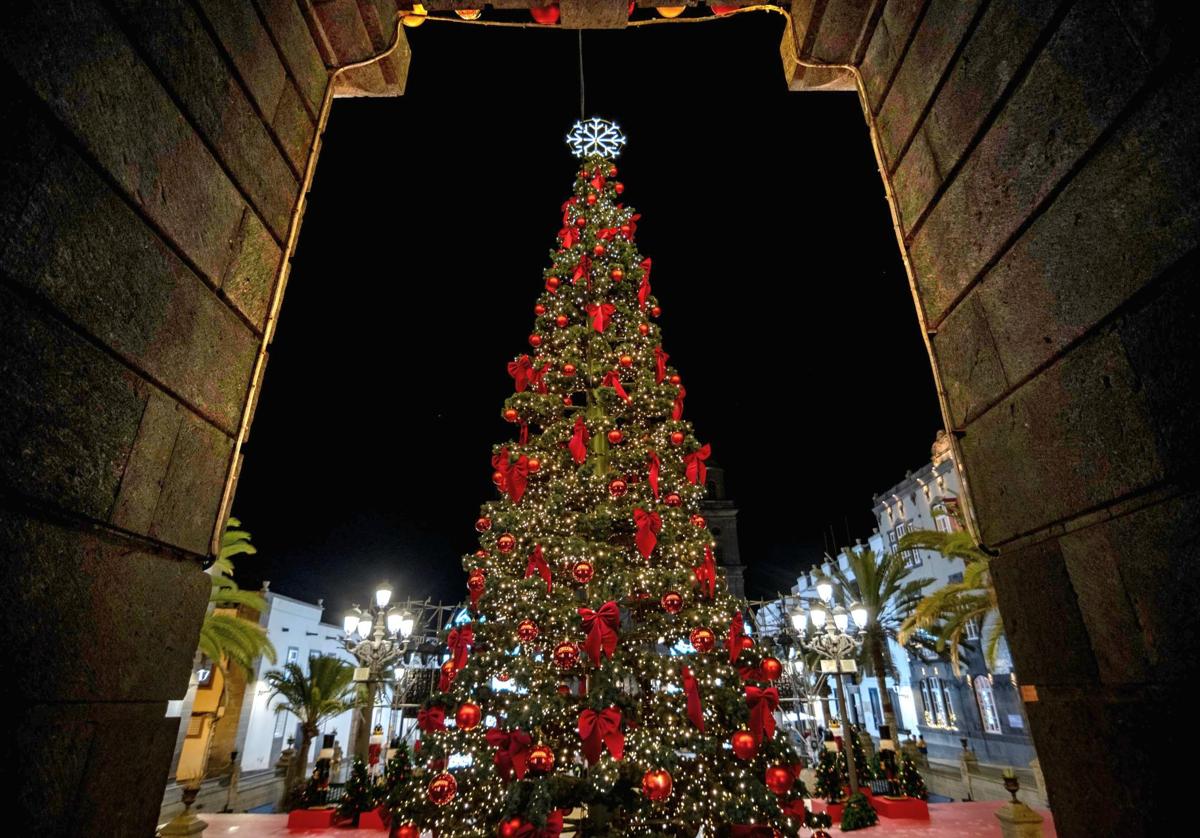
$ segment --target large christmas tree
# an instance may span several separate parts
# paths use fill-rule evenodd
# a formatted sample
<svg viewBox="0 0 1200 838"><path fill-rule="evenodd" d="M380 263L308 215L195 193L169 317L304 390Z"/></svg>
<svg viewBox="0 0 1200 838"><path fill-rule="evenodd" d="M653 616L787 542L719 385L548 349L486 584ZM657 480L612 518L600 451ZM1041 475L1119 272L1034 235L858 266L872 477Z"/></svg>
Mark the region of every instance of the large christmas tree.
<svg viewBox="0 0 1200 838"><path fill-rule="evenodd" d="M557 835L563 816L585 815L588 836L645 834L666 835L724 834L732 825L753 824L794 835L805 814L793 788L795 755L775 729L777 660L763 656L743 631L742 617L714 563L712 537L700 512L709 452L684 416L686 391L663 346L659 302L651 288L651 263L634 246L640 216L621 202L624 189L613 161L623 139L609 122L579 122L572 136L581 163L535 307L529 349L507 364L515 389L501 413L514 427L513 438L494 447L491 467L500 498L484 505L476 525L481 547L464 559L472 620L450 631L440 694L422 710L417 800L397 821L444 836Z"/></svg>

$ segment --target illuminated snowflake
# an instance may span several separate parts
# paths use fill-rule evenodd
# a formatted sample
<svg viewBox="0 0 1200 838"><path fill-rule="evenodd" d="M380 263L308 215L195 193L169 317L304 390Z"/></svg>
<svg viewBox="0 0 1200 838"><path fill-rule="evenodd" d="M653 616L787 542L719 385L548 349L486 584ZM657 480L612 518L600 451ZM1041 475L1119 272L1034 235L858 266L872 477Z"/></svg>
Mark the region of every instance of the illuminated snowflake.
<svg viewBox="0 0 1200 838"><path fill-rule="evenodd" d="M627 139L615 123L597 117L576 122L567 138L568 143L574 155L581 159L594 155L616 158Z"/></svg>

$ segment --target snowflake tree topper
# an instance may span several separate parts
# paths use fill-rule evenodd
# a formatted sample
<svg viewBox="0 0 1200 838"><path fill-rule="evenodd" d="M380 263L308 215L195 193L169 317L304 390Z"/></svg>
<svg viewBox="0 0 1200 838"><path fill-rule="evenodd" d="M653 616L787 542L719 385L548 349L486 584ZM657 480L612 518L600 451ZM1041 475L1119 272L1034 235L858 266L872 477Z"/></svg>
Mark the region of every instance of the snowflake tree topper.
<svg viewBox="0 0 1200 838"><path fill-rule="evenodd" d="M626 137L615 123L598 117L593 117L587 120L581 120L576 122L567 138L567 142L575 156L581 159L594 155L612 158L617 157L626 141Z"/></svg>

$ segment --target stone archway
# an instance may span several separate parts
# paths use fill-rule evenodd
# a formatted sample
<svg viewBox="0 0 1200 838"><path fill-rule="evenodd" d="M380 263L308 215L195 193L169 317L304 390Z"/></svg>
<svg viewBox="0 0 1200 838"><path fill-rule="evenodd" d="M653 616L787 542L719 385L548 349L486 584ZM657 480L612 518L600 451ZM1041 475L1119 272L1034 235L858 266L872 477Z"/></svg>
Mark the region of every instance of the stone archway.
<svg viewBox="0 0 1200 838"><path fill-rule="evenodd" d="M403 42L384 59L338 75L330 71L388 50L396 3L349 0L67 0L17 4L0 36L4 82L0 208L0 555L12 587L3 627L20 660L7 671L22 710L6 719L22 769L17 796L25 824L40 834L145 834L152 823L175 734L163 708L185 685L208 582L197 571L231 496L239 442L249 427L259 377L332 96L401 93L409 56ZM902 0L795 0L781 52L789 84L799 90L860 88L948 419L968 472L979 535L996 550L999 595L1060 832L1149 834L1167 819L1164 726L1183 729L1184 681L1194 674L1197 540L1197 310L1197 73L1176 24L1150 3ZM563 2L564 24L618 26L623 2Z"/></svg>

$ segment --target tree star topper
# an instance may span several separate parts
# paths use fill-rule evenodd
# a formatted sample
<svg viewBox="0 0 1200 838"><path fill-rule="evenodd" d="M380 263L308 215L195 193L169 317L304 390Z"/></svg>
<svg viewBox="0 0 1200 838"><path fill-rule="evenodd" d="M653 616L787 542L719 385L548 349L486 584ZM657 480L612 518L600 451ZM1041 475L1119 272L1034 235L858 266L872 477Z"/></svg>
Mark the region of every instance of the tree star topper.
<svg viewBox="0 0 1200 838"><path fill-rule="evenodd" d="M626 137L615 123L596 117L585 120L577 121L567 139L574 155L581 159L594 155L612 158L617 157L626 141Z"/></svg>

